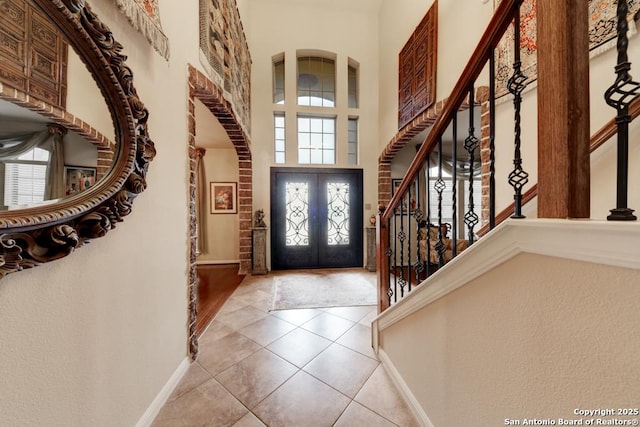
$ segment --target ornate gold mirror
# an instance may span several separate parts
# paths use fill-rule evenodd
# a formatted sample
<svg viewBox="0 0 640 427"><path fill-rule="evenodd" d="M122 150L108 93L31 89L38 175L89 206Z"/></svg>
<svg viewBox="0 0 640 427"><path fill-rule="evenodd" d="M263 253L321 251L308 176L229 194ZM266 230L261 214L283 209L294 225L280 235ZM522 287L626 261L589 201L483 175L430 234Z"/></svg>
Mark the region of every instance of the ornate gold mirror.
<svg viewBox="0 0 640 427"><path fill-rule="evenodd" d="M101 22L84 0L0 0L0 193L0 276L64 257L87 241L104 235L131 212L133 199L146 188L145 178L149 162L155 157L155 148L147 133L148 112L138 97L133 84L133 72L126 66L121 44L115 41L108 27Z"/></svg>

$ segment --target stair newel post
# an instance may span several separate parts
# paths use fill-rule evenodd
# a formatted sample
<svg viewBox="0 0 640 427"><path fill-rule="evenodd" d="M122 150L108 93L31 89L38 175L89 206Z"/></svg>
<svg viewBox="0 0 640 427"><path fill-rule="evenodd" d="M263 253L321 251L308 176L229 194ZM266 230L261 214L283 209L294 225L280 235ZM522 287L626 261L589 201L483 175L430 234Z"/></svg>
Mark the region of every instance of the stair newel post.
<svg viewBox="0 0 640 427"><path fill-rule="evenodd" d="M514 169L510 173L508 177L508 182L514 189L514 213L510 218L526 218L522 214L522 189L528 181L528 173L524 171L522 167L521 146L521 114L522 92L526 86L526 76L521 72L520 50L520 8L518 7L514 17L514 61L513 65L514 73L509 79L507 85L509 91L514 97L514 161L513 159Z"/></svg>
<svg viewBox="0 0 640 427"><path fill-rule="evenodd" d="M629 111L629 104L639 95L640 84L634 81L629 72L631 68L627 53L628 45L627 33L628 29L627 17L628 7L626 0L617 0L617 48L618 56L615 68L617 76L615 82L605 93L605 99L608 105L616 109L617 113L616 121L617 125L617 175L616 208L611 210L607 220L636 220L633 210L627 207L628 187L628 129L631 118Z"/></svg>
<svg viewBox="0 0 640 427"><path fill-rule="evenodd" d="M392 291L390 281L390 267L391 251L389 245L389 220L383 222L383 213L386 207L379 205L376 224L376 236L377 258L378 265L377 272L378 294L378 314L387 309L391 304Z"/></svg>

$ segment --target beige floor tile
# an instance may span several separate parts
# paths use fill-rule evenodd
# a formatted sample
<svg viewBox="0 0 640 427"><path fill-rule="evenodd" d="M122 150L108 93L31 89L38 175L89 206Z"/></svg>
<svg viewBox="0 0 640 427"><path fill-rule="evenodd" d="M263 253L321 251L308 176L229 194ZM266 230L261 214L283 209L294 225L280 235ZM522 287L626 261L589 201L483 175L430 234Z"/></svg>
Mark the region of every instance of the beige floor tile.
<svg viewBox="0 0 640 427"><path fill-rule="evenodd" d="M324 337L332 341L336 340L355 324L354 322L325 312L304 323L301 327L309 331Z"/></svg>
<svg viewBox="0 0 640 427"><path fill-rule="evenodd" d="M311 426L315 427L332 426L350 402L348 398L335 390L304 372L300 371L258 405L253 411L267 426L276 427Z"/></svg>
<svg viewBox="0 0 640 427"><path fill-rule="evenodd" d="M376 309L372 306L353 306L351 307L334 307L323 309L327 312L344 318L356 322L358 322L366 316L373 310Z"/></svg>
<svg viewBox="0 0 640 427"><path fill-rule="evenodd" d="M346 395L353 398L367 380L378 365L378 362L359 353L337 344L332 344L302 369L305 371Z"/></svg>
<svg viewBox="0 0 640 427"><path fill-rule="evenodd" d="M262 347L244 336L236 332L232 332L209 346L200 349L197 360L203 368L204 368L212 375L216 375L243 359L260 350Z"/></svg>
<svg viewBox="0 0 640 427"><path fill-rule="evenodd" d="M361 405L356 402L352 402L334 425L334 427L353 427L357 426L376 427L395 427L396 425Z"/></svg>
<svg viewBox="0 0 640 427"><path fill-rule="evenodd" d="M378 414L400 426L407 427L418 427L419 424L413 415L405 401L396 388L393 382L382 365L380 365L371 376L356 396L354 400Z"/></svg>
<svg viewBox="0 0 640 427"><path fill-rule="evenodd" d="M315 317L323 313L322 309L303 309L281 310L273 311L270 313L276 316L297 326L300 326Z"/></svg>
<svg viewBox="0 0 640 427"><path fill-rule="evenodd" d="M235 330L238 330L250 324L269 315L265 312L250 306L247 306L231 312L220 313L216 316L215 320Z"/></svg>
<svg viewBox="0 0 640 427"><path fill-rule="evenodd" d="M252 413L248 413L231 427L266 427L264 423L263 423Z"/></svg>
<svg viewBox="0 0 640 427"><path fill-rule="evenodd" d="M270 344L267 348L271 351L293 364L301 368L305 365L331 344L331 341L303 329L297 328Z"/></svg>
<svg viewBox="0 0 640 427"><path fill-rule="evenodd" d="M199 347L205 347L214 342L233 332L233 329L215 320L213 320L205 330L199 338Z"/></svg>
<svg viewBox="0 0 640 427"><path fill-rule="evenodd" d="M185 374L177 385L168 399L167 402L171 402L181 396L185 393L190 391L213 378L211 374L204 369L198 362L193 362Z"/></svg>
<svg viewBox="0 0 640 427"><path fill-rule="evenodd" d="M183 427L206 426L216 427L231 426L248 413L247 409L214 379L212 379L164 406L152 424L153 427Z"/></svg>
<svg viewBox="0 0 640 427"><path fill-rule="evenodd" d="M216 376L217 380L239 400L246 406L251 409L298 371L298 368L267 350L263 349L244 359L223 372Z"/></svg>
<svg viewBox="0 0 640 427"><path fill-rule="evenodd" d="M258 289L243 294L238 296L234 296L234 298L241 302L245 304L259 309L265 312L269 312L273 305L273 294L264 292Z"/></svg>
<svg viewBox="0 0 640 427"><path fill-rule="evenodd" d="M270 315L266 317L250 324L239 330L240 333L261 345L266 346L296 328L296 326L289 323L274 316Z"/></svg>
<svg viewBox="0 0 640 427"><path fill-rule="evenodd" d="M371 332L371 328L364 326L360 324L356 324L337 340L337 343L356 351L377 361L378 359L372 347Z"/></svg>
<svg viewBox="0 0 640 427"><path fill-rule="evenodd" d="M248 304L232 295L227 300L217 313L217 316L220 316L221 314L233 312L237 310L241 309L247 306Z"/></svg>

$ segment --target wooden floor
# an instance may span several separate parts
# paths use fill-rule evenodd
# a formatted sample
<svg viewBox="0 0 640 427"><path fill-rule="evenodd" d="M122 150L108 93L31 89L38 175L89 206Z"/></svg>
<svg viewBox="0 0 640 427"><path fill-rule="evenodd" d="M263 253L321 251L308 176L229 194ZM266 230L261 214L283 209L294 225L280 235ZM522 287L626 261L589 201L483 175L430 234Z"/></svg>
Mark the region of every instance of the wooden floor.
<svg viewBox="0 0 640 427"><path fill-rule="evenodd" d="M225 302L235 290L245 276L238 274L239 264L226 264L222 265L197 265L198 283L198 297L196 327L196 334L200 336Z"/></svg>

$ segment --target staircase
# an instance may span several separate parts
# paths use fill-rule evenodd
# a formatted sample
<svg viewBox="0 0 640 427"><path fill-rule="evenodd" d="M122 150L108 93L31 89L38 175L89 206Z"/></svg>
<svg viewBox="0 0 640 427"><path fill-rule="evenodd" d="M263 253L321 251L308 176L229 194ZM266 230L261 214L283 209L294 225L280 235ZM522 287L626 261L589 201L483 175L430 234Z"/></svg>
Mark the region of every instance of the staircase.
<svg viewBox="0 0 640 427"><path fill-rule="evenodd" d="M586 4L571 5L553 0L538 0L538 92L531 96L519 60L519 0L501 0L493 18L400 185L377 221L379 305L380 314L373 324L373 346L424 425L445 426L540 425L584 425L588 420L578 409L637 405L640 388L631 378L640 376L639 341L627 338L640 335L640 249L640 228L628 203L630 159L636 159L638 129L631 122L638 114L638 84L632 81L627 53L627 2L619 1L617 64L605 97L617 116L589 138L589 69ZM496 46L512 25L515 60L508 88L513 102L510 114L505 103L496 102ZM538 105L537 171L526 170L521 128L532 120L521 115L524 98L533 96ZM602 164L590 159L590 152L604 146L608 154L616 149L616 178L612 188L601 191ZM607 214L589 200L603 198L602 193L616 193L616 203ZM443 212L443 194L454 194L447 221ZM460 120L468 122L468 132L458 136ZM507 188L511 188L513 204L503 204ZM443 141L446 128L452 128L453 141ZM483 118L481 129L474 127L479 108ZM498 138L513 129L510 144ZM457 191L465 191L465 203L458 204ZM496 174L510 163L509 174ZM473 192L479 179L482 193ZM537 210L524 205L532 199ZM496 177L508 175L507 183Z"/></svg>

